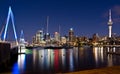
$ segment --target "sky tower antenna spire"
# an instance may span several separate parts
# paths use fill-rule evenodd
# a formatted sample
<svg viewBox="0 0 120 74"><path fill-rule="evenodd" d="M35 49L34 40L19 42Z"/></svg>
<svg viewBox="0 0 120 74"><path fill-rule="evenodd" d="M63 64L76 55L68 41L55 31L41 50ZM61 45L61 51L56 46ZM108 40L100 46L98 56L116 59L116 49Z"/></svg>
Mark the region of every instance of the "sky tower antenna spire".
<svg viewBox="0 0 120 74"><path fill-rule="evenodd" d="M109 11L109 17L108 26L109 34L109 38L111 38L112 32L112 24L113 24L111 16L111 8Z"/></svg>

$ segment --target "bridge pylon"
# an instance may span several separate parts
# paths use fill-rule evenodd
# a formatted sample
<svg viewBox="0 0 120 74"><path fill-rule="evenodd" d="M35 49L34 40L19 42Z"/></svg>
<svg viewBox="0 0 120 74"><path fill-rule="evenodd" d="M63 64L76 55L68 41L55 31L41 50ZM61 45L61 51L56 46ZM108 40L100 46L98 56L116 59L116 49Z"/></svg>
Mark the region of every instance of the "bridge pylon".
<svg viewBox="0 0 120 74"><path fill-rule="evenodd" d="M6 39L6 35L7 31L10 18L11 18L13 29L16 42L16 45L18 45L18 43L16 31L14 21L14 16L10 5L9 8L7 19L5 27L3 40L5 43Z"/></svg>

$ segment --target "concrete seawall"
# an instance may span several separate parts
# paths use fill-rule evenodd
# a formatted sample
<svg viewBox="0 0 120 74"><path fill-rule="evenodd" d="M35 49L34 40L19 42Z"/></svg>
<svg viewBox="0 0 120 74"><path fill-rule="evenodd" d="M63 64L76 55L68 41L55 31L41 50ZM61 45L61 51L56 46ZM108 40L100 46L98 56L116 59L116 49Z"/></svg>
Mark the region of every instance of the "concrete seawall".
<svg viewBox="0 0 120 74"><path fill-rule="evenodd" d="M10 43L0 43L0 66L7 66L7 63L9 63L10 57ZM1 71L1 67L0 69Z"/></svg>

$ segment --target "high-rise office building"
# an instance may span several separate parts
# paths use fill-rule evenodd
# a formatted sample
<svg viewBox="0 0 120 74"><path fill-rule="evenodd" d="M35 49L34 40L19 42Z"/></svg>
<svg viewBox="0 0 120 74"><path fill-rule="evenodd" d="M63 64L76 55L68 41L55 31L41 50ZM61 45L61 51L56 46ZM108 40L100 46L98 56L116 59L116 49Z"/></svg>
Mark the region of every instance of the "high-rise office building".
<svg viewBox="0 0 120 74"><path fill-rule="evenodd" d="M69 42L72 42L74 39L74 33L73 28L70 28L69 33Z"/></svg>
<svg viewBox="0 0 120 74"><path fill-rule="evenodd" d="M54 36L55 41L60 41L60 35L57 31L56 33L55 31Z"/></svg>
<svg viewBox="0 0 120 74"><path fill-rule="evenodd" d="M47 32L44 36L44 40L46 41L50 41L50 34L48 33Z"/></svg>
<svg viewBox="0 0 120 74"><path fill-rule="evenodd" d="M33 36L32 41L33 44L37 43L36 42L36 38L37 37Z"/></svg>
<svg viewBox="0 0 120 74"><path fill-rule="evenodd" d="M43 32L44 31L40 30L36 33L36 43L41 43L43 40Z"/></svg>

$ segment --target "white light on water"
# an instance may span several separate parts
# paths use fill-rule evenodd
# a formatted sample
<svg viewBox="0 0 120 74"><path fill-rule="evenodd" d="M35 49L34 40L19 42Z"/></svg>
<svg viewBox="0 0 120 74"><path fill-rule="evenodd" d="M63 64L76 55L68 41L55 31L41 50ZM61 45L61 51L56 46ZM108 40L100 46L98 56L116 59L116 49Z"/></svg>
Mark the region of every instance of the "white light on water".
<svg viewBox="0 0 120 74"><path fill-rule="evenodd" d="M18 65L19 69L24 70L25 68L25 54L21 54L19 55L18 56Z"/></svg>

